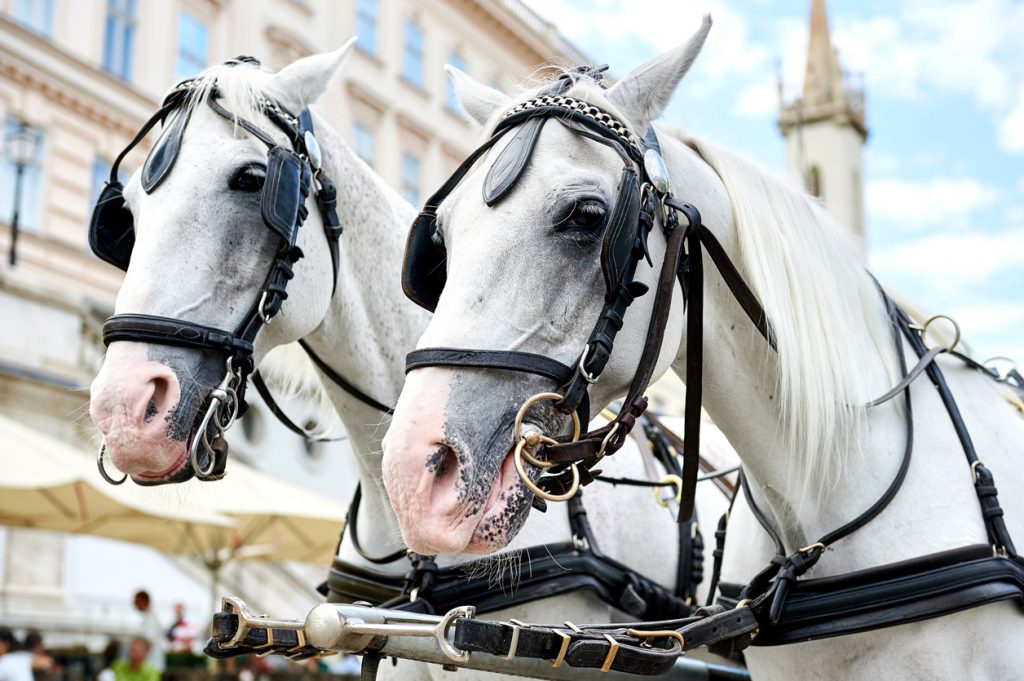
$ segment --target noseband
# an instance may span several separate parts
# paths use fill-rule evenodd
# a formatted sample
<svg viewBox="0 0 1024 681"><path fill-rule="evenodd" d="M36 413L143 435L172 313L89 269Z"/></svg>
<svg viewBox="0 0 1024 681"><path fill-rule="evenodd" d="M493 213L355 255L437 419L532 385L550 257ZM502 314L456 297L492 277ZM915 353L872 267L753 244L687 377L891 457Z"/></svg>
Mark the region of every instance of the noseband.
<svg viewBox="0 0 1024 681"><path fill-rule="evenodd" d="M295 116L274 100L264 97L257 102L270 121L287 136L290 146L281 145L256 125L229 112L218 102L219 94L214 86L205 97L212 111L248 132L268 147L267 170L260 201L263 222L278 238L279 245L263 284L239 326L231 332L176 318L139 314L117 314L103 323L103 339L105 346L122 340L210 351L225 357L224 379L209 393L199 428L193 435L189 453L191 466L198 479L215 480L224 476L228 447L223 433L247 410L245 395L248 377L254 372L253 344L258 331L274 319L287 296L286 285L293 277L293 265L304 255L297 245L298 233L307 216L306 199L312 192L320 212L332 259L332 294L337 282L341 225L336 212L336 189L321 167L322 155L313 131L312 116L307 108ZM142 187L151 194L170 173L178 156L191 111L189 99L197 87L195 80L181 82L115 160L107 183L97 202L90 225L90 246L100 258L126 271L134 243L134 227L123 197L123 187L117 178L118 165L157 123L166 122L163 132L142 168ZM122 484L128 476L116 480L106 473L103 463L105 444L101 444L97 457L100 473L111 484ZM251 58L239 58L228 63L259 63ZM207 458L206 466L199 460L202 454Z"/></svg>

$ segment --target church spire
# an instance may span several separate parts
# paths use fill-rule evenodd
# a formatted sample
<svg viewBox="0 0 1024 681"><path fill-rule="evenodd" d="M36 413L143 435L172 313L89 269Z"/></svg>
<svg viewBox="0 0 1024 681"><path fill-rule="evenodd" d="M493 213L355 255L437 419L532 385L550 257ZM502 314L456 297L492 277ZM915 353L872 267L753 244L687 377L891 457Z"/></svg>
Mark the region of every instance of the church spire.
<svg viewBox="0 0 1024 681"><path fill-rule="evenodd" d="M804 105L815 105L841 101L843 97L843 77L836 54L831 42L827 14L824 0L811 0L809 42L803 92Z"/></svg>

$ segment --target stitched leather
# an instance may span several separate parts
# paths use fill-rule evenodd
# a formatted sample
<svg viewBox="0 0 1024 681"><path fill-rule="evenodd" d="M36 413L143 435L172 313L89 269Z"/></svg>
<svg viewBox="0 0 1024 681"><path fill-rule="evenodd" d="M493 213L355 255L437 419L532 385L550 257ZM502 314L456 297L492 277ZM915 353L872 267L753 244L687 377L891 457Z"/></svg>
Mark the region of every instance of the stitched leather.
<svg viewBox="0 0 1024 681"><path fill-rule="evenodd" d="M267 226L277 233L289 246L294 246L297 238L297 221L299 208L302 202L303 161L292 151L276 145L268 152L267 173L260 201L262 217Z"/></svg>
<svg viewBox="0 0 1024 681"><path fill-rule="evenodd" d="M516 184L528 164L543 126L547 119L538 117L529 120L520 127L492 165L485 178L483 186L483 197L486 205L492 206L503 198Z"/></svg>
<svg viewBox="0 0 1024 681"><path fill-rule="evenodd" d="M173 113L171 122L167 125L145 161L141 172L141 185L148 194L155 190L163 181L171 171L179 155L185 129L190 118L191 108L187 108L178 110Z"/></svg>

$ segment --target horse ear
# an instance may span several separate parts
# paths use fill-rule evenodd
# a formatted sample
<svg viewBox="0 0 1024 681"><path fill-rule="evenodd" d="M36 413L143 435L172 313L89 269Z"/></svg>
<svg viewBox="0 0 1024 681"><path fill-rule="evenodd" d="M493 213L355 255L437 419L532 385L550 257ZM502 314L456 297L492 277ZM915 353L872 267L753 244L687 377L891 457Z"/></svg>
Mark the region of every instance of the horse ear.
<svg viewBox="0 0 1024 681"><path fill-rule="evenodd" d="M644 128L663 113L680 81L687 72L701 50L712 24L711 15L704 15L703 23L687 43L642 64L625 76L608 91L607 98L637 127Z"/></svg>
<svg viewBox="0 0 1024 681"><path fill-rule="evenodd" d="M323 94L338 72L351 51L357 39L353 37L340 48L334 51L312 55L298 60L285 67L272 77L268 86L282 102L297 111L317 101Z"/></svg>
<svg viewBox="0 0 1024 681"><path fill-rule="evenodd" d="M503 108L511 101L509 97L497 90L480 83L456 67L446 64L445 69L450 79L460 103L465 111L480 125L484 125L494 113Z"/></svg>

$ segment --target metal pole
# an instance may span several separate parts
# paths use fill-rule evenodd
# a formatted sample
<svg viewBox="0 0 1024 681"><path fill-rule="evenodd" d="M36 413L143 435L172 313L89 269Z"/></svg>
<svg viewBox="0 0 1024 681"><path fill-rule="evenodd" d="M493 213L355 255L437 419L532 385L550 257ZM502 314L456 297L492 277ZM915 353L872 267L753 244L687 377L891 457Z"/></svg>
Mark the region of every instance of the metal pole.
<svg viewBox="0 0 1024 681"><path fill-rule="evenodd" d="M23 177L26 164L22 163L16 163L15 186L13 212L11 223L11 239L9 251L9 263L12 267L16 265L16 249L19 230L19 219Z"/></svg>

